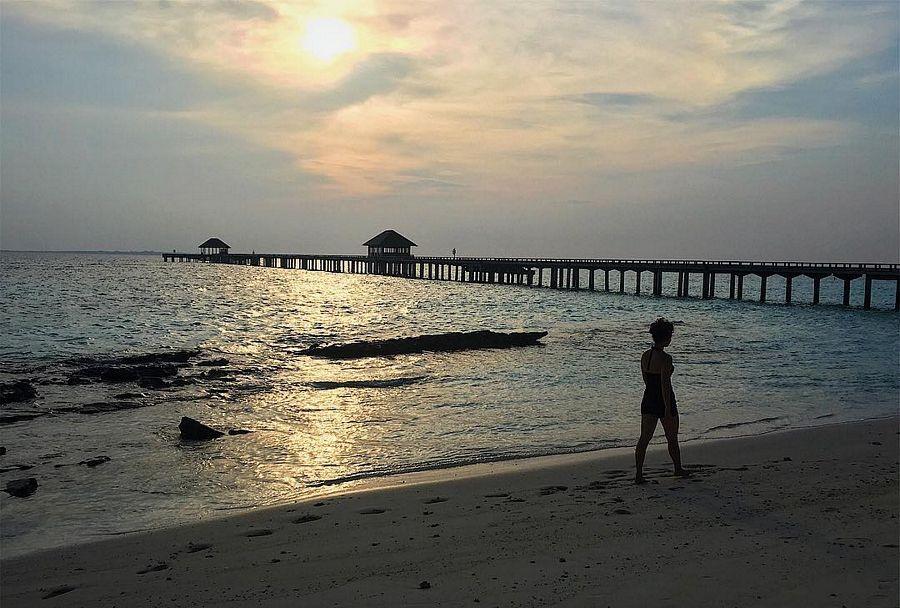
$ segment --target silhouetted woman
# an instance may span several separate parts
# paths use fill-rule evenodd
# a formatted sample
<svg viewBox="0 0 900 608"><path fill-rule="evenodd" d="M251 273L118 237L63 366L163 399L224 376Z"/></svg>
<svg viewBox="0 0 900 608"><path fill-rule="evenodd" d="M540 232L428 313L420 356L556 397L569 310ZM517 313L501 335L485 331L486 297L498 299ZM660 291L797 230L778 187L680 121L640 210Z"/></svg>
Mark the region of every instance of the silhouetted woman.
<svg viewBox="0 0 900 608"><path fill-rule="evenodd" d="M645 389L641 405L641 434L635 450L636 470L635 483L644 483L643 465L648 445L653 436L658 421L662 422L668 444L668 450L674 464L675 476L687 476L688 474L682 467L678 442L678 428L679 422L675 394L670 380L674 370L671 356L663 350L670 344L674 329L673 323L663 318L659 318L649 326L654 343L653 347L642 354L641 367Z"/></svg>

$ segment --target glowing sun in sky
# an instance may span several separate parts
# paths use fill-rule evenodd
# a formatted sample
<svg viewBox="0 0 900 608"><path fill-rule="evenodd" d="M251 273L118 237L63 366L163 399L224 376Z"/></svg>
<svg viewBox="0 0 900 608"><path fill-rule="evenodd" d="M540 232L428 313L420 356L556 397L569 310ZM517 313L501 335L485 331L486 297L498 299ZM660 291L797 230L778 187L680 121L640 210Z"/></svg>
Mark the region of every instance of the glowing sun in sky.
<svg viewBox="0 0 900 608"><path fill-rule="evenodd" d="M317 59L328 62L345 53L355 50L357 46L356 34L352 26L345 21L335 18L316 18L308 22L301 42L303 49Z"/></svg>

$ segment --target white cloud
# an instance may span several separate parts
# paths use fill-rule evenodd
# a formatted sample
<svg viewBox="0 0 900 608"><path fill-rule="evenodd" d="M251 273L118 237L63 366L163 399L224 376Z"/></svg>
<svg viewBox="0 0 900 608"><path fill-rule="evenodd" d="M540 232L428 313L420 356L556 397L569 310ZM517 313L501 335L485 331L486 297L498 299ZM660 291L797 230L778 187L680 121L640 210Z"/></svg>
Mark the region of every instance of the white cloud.
<svg viewBox="0 0 900 608"><path fill-rule="evenodd" d="M396 2L112 3L50 2L11 5L7 8L24 17L131 41L184 62L201 77L243 83L246 94L196 106L182 116L237 134L258 145L289 153L303 170L327 177L323 195L373 195L446 182L441 176L451 174L455 195L546 196L557 200L572 198L580 177L603 172L656 170L667 167L772 158L785 149L807 149L839 144L854 130L850 123L807 119L736 119L726 124L691 119L691 114L728 101L745 92L784 85L831 70L887 47L896 38L896 7L886 4L784 1L766 3L724 2L562 3L549 2L445 3ZM298 41L304 20L323 16L345 19L357 29L360 49L327 66L305 55ZM524 173L529 191L521 193ZM577 102L593 94L592 103Z"/></svg>

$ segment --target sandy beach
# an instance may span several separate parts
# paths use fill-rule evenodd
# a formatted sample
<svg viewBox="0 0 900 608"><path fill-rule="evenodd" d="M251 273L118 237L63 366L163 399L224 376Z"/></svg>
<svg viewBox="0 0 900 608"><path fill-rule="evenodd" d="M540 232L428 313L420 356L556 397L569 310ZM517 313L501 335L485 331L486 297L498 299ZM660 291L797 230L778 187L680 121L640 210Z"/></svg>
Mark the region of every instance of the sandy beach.
<svg viewBox="0 0 900 608"><path fill-rule="evenodd" d="M663 446L651 446L647 462L650 484L632 485L632 452L626 449L496 463L372 480L350 492L232 517L34 554L2 561L3 606L466 606L897 606L898 591L898 419L891 418L682 445L684 458L695 474L689 480L673 478Z"/></svg>

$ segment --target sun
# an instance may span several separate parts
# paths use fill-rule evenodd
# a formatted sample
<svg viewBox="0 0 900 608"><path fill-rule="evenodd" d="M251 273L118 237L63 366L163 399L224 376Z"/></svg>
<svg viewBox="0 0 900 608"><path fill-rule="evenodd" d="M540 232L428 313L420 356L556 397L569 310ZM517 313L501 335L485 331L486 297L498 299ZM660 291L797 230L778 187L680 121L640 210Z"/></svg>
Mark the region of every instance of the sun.
<svg viewBox="0 0 900 608"><path fill-rule="evenodd" d="M356 34L352 26L345 21L335 18L317 18L309 21L302 39L302 46L304 50L319 60L329 62L341 55L354 50L357 46Z"/></svg>

